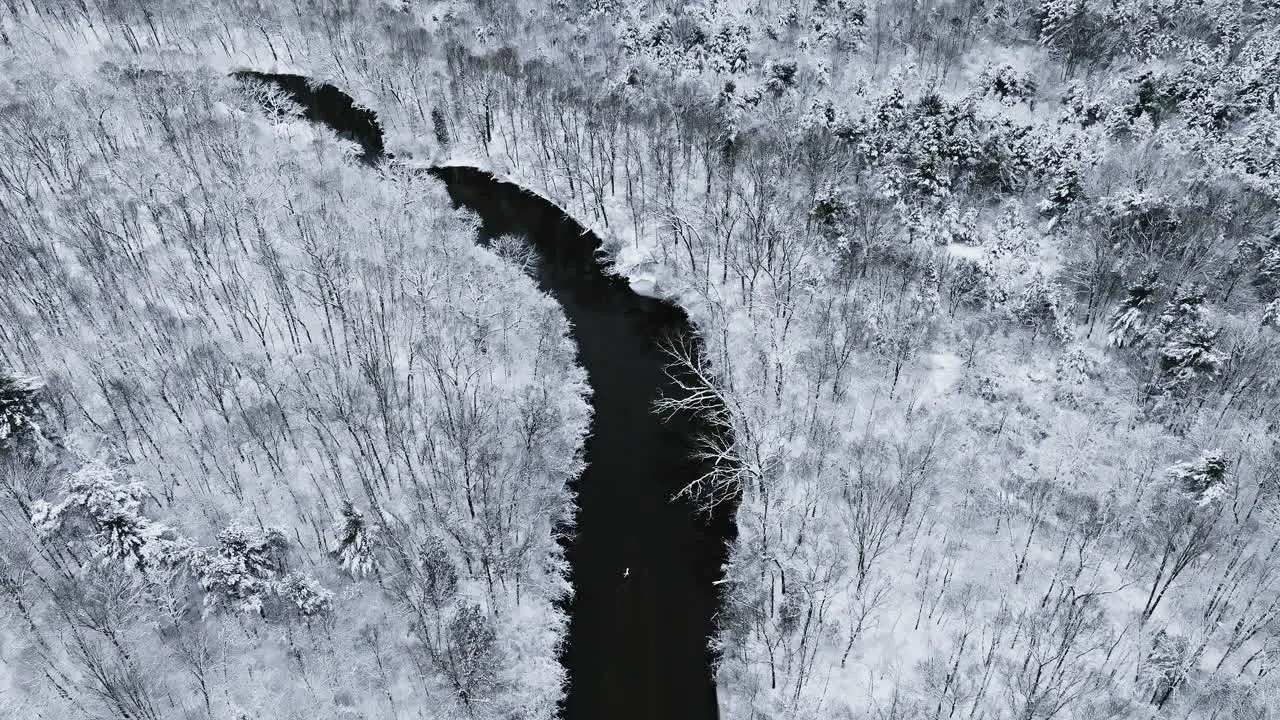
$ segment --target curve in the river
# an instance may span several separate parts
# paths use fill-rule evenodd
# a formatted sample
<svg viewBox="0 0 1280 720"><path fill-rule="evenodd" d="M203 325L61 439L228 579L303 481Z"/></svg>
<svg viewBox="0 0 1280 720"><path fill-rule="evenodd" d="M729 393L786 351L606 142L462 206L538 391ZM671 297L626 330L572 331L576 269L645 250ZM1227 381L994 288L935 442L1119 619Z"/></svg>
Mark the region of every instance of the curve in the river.
<svg viewBox="0 0 1280 720"><path fill-rule="evenodd" d="M597 257L601 241L549 202L475 168L433 168L430 173L445 182L454 203L474 211L482 221L482 239L510 233L526 237L539 251L536 280L559 301L572 324L579 357L593 389L594 422L585 448L587 468L575 482L578 510L573 537L565 547L575 591L569 605L570 628L562 659L571 680L562 715L567 720L705 720L718 717L710 645L719 598L716 585L734 529L732 504L725 503L710 517L670 497L707 468L692 458L695 438L704 429L697 417L681 415L663 420L651 410L654 399L677 390L663 371L666 360L659 344L674 337L696 340L687 315L673 304L636 294L625 280L609 272ZM239 77L278 82L317 120L360 139L365 149L382 147L381 137L363 136L378 124L332 86L313 87L292 77L247 72Z"/></svg>
<svg viewBox="0 0 1280 720"><path fill-rule="evenodd" d="M367 162L374 162L382 158L384 151L383 132L374 112L355 103L351 97L332 85L312 82L310 78L296 74L264 73L248 70L231 73L238 80L272 83L289 95L303 110L303 117L308 120L326 125L342 137L356 142L363 150L363 159Z"/></svg>

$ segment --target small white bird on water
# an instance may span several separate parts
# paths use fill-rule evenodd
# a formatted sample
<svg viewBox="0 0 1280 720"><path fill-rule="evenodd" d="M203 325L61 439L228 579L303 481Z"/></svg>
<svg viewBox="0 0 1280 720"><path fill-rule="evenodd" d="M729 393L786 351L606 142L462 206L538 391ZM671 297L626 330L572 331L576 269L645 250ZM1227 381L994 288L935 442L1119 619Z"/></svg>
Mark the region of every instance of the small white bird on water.
<svg viewBox="0 0 1280 720"><path fill-rule="evenodd" d="M629 567L628 567L626 569L625 567L622 577L625 579L629 577Z"/></svg>

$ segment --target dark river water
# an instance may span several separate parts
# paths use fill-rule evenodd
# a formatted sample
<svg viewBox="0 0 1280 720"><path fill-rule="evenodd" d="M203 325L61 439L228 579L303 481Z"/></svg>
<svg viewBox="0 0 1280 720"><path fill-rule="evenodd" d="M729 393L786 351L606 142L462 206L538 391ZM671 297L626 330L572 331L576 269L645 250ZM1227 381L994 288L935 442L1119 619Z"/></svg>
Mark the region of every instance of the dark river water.
<svg viewBox="0 0 1280 720"><path fill-rule="evenodd" d="M540 286L559 301L572 324L579 360L588 373L595 415L585 450L587 469L573 484L578 504L576 527L566 549L575 593L568 606L570 628L562 659L571 680L562 714L565 720L706 720L718 718L709 639L718 602L717 581L733 534L732 505L726 502L710 517L670 497L707 468L691 458L694 439L702 428L696 417L680 416L663 420L652 411L653 400L676 389L662 370L666 362L659 343L673 337L694 337L685 312L669 303L635 294L624 280L608 273L595 256L601 242L548 202L476 169L436 168L429 172L444 182L455 204L475 212L482 221L482 240L509 233L527 238L541 255L534 274ZM383 147L375 116L329 85L311 89L301 77L244 73L239 77L277 82L307 109L307 117L326 124L363 145L368 160L380 159Z"/></svg>

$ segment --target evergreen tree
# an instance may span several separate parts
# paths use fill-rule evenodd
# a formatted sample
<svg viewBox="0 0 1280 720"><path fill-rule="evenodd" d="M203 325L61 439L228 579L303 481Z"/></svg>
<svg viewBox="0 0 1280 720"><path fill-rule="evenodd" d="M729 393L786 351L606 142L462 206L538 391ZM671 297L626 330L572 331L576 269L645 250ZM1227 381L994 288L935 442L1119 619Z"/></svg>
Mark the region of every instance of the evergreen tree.
<svg viewBox="0 0 1280 720"><path fill-rule="evenodd" d="M140 512L146 492L140 483L122 481L119 471L102 460L95 458L88 461L68 479L66 497L55 506L43 501L34 502L31 522L43 538L50 539L64 530L78 536L77 529L95 539L107 556L118 560L131 559L139 566L147 565L146 545L148 541L168 534L168 528L154 523Z"/></svg>
<svg viewBox="0 0 1280 720"><path fill-rule="evenodd" d="M1163 337L1168 337L1176 331L1193 325L1203 321L1205 296L1203 287L1197 284L1191 285L1179 288L1173 297L1164 306L1159 317L1156 332Z"/></svg>
<svg viewBox="0 0 1280 720"><path fill-rule="evenodd" d="M459 579L457 571L442 541L434 537L427 540L419 555L422 569L421 584L420 588L423 595L435 609L441 610L456 598Z"/></svg>
<svg viewBox="0 0 1280 720"><path fill-rule="evenodd" d="M1207 324L1203 307L1205 297L1203 288L1198 285L1193 285L1177 294L1166 305L1160 317L1156 331L1162 340L1159 350L1159 383L1167 387L1182 386L1199 378L1215 375L1220 369L1226 358L1216 349L1216 342L1219 332Z"/></svg>
<svg viewBox="0 0 1280 720"><path fill-rule="evenodd" d="M283 532L276 528L266 528L260 529L250 528L235 522L217 535L219 555L233 561L246 572L256 577L271 578L284 570L284 553L287 543Z"/></svg>
<svg viewBox="0 0 1280 720"><path fill-rule="evenodd" d="M39 378L4 374L0 374L0 450L10 449L22 440L40 432L41 409L38 398L43 385Z"/></svg>
<svg viewBox="0 0 1280 720"><path fill-rule="evenodd" d="M993 95L1003 103L1012 105L1021 100L1030 100L1034 98L1037 90L1037 84L1033 76L1025 71L1021 71L1007 63L988 65L981 73L975 83L975 90L981 95Z"/></svg>
<svg viewBox="0 0 1280 720"><path fill-rule="evenodd" d="M1280 329L1280 298L1277 298L1266 305L1264 308L1261 321L1264 326L1274 326Z"/></svg>
<svg viewBox="0 0 1280 720"><path fill-rule="evenodd" d="M1139 680L1151 693L1150 702L1158 707L1163 706L1175 690L1187 680L1189 667L1188 659L1190 644L1186 638L1161 629L1152 640L1152 647L1140 671Z"/></svg>
<svg viewBox="0 0 1280 720"><path fill-rule="evenodd" d="M1191 498L1199 505L1206 505L1225 494L1227 472L1230 466L1230 461L1221 450L1212 450L1205 453L1195 460L1176 465L1169 470L1169 475L1179 486L1182 492Z"/></svg>
<svg viewBox="0 0 1280 720"><path fill-rule="evenodd" d="M1219 331L1201 323L1177 331L1160 349L1160 369L1164 376L1174 383L1184 383L1203 377L1217 374L1225 360L1225 356L1216 347Z"/></svg>
<svg viewBox="0 0 1280 720"><path fill-rule="evenodd" d="M465 603L456 611L449 624L449 637L443 670L452 682L460 700L468 706L492 687L499 669L499 660L496 641L496 632L490 619L476 603Z"/></svg>
<svg viewBox="0 0 1280 720"><path fill-rule="evenodd" d="M339 544L335 554L342 568L354 578L362 578L376 570L376 560L373 553L373 530L366 521L363 513L355 507L351 500L346 500L341 508L342 524L339 530Z"/></svg>
<svg viewBox="0 0 1280 720"><path fill-rule="evenodd" d="M1058 293L1052 282L1041 272L1037 269L1011 309L1014 318L1033 331L1034 336L1044 333L1057 340L1064 341L1070 339L1072 331L1069 322L1069 318L1061 304Z"/></svg>
<svg viewBox="0 0 1280 720"><path fill-rule="evenodd" d="M232 601L237 608L247 613L263 614L262 596L269 587L267 582L245 571L245 567L234 559L223 556L207 548L198 548L190 554L190 567L201 589L205 592L204 605L206 614Z"/></svg>
<svg viewBox="0 0 1280 720"><path fill-rule="evenodd" d="M1113 347L1122 348L1140 345L1145 339L1151 322L1149 312L1154 301L1154 297L1161 287L1156 270L1147 270L1138 282L1129 286L1126 297L1111 315L1108 331L1108 344Z"/></svg>
<svg viewBox="0 0 1280 720"><path fill-rule="evenodd" d="M333 593L325 589L312 577L298 573L289 573L274 587L275 593L290 604L293 609L305 617L311 617L326 613L332 609L332 603Z"/></svg>
<svg viewBox="0 0 1280 720"><path fill-rule="evenodd" d="M260 615L275 615L280 606L271 602L273 598L282 599L303 615L309 616L328 611L332 594L322 588L316 580L307 575L285 572L285 553L287 542L283 533L275 528L252 528L236 523L218 533L216 548L194 548L187 555L190 569L205 593L205 613L228 603L243 612Z"/></svg>
<svg viewBox="0 0 1280 720"><path fill-rule="evenodd" d="M433 129L437 143L443 149L449 149L451 142L447 121L442 111L438 108L432 108L431 115Z"/></svg>

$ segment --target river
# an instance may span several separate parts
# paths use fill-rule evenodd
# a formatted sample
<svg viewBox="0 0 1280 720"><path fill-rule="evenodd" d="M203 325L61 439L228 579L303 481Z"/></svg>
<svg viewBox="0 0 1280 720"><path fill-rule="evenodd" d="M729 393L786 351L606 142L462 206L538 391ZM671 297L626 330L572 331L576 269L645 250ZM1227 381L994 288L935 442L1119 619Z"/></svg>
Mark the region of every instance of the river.
<svg viewBox="0 0 1280 720"><path fill-rule="evenodd" d="M559 301L572 325L580 362L588 372L595 418L585 448L586 470L573 484L577 499L576 527L565 548L575 592L567 608L571 622L562 658L571 682L562 710L564 720L714 720L718 715L709 641L719 600L716 585L733 531L733 504L723 503L712 517L671 496L707 468L691 459L694 440L702 428L697 418L683 415L663 420L653 412L652 403L661 393L676 391L666 374L660 344L664 339L695 337L685 312L670 303L636 294L625 280L608 272L596 256L601 241L545 200L477 169L448 167L428 171L445 183L455 204L473 211L482 221L482 241L507 233L524 237L538 250L539 260L532 271L541 288ZM374 115L331 86L311 87L300 76L239 73L240 78L275 82L305 108L307 117L361 143L368 161L382 160L384 144Z"/></svg>

